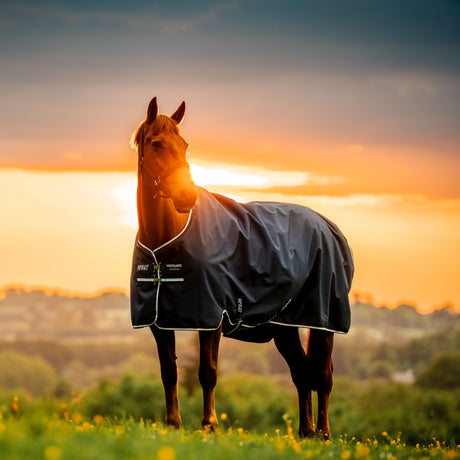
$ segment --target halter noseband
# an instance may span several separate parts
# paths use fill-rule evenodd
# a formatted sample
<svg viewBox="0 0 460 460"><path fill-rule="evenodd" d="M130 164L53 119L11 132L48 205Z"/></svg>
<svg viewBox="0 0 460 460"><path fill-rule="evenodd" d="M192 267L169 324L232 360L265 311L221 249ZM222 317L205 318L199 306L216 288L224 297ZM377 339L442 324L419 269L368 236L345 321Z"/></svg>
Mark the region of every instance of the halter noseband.
<svg viewBox="0 0 460 460"><path fill-rule="evenodd" d="M153 198L170 198L169 196L161 192L160 188L159 188L161 181L167 178L177 170L185 167L190 168L189 164L185 161L180 161L163 170L158 174L154 174L147 162L144 162L143 148L144 140L144 131L145 123L141 128L138 146L138 164L142 174L144 168L150 176L153 177L153 185L154 193Z"/></svg>

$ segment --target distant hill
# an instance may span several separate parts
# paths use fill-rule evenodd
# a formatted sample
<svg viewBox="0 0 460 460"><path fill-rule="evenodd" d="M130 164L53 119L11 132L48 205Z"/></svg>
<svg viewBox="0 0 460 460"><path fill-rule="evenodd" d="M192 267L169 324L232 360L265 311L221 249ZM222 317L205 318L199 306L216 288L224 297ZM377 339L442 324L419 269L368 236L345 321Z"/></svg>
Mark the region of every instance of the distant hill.
<svg viewBox="0 0 460 460"><path fill-rule="evenodd" d="M47 339L62 340L122 338L128 340L137 334L132 329L130 319L129 298L122 293L108 292L91 298L75 297L56 294L49 295L39 289L29 292L21 289L11 289L6 291L4 296L0 301L0 340L33 339ZM352 326L349 336L374 341L398 341L416 338L452 328L460 316L452 310L446 307L429 314L421 314L411 305L401 305L395 309L364 304L357 301L352 307Z"/></svg>
<svg viewBox="0 0 460 460"><path fill-rule="evenodd" d="M413 305L400 305L394 309L390 309L386 307L375 307L374 305L357 302L352 306L352 323L350 334L353 337L361 336L363 338L378 341L400 341L417 338L423 336L437 333L443 331L449 331L460 318L460 314L456 313L453 309L447 306L428 314L420 314Z"/></svg>
<svg viewBox="0 0 460 460"><path fill-rule="evenodd" d="M50 295L40 290L28 292L20 289L9 289L0 301L0 340L10 340L23 339L27 340L40 339L58 339L65 340L81 338L120 336L125 337L133 332L131 326L130 319L129 300L123 293L107 292L92 298L71 297L57 294Z"/></svg>
<svg viewBox="0 0 460 460"><path fill-rule="evenodd" d="M108 292L91 298L50 294L37 290L29 292L19 289L10 289L0 300L0 354L15 352L29 357L38 356L50 364L58 373L84 386L107 374L120 373L123 368L150 369L157 360L154 341L148 329L134 330L131 326L129 300L123 293ZM411 305L401 305L394 310L357 301L352 307L352 326L349 335L336 335L334 341L334 371L336 376L345 375L355 379L392 378L408 382L423 374L435 360L445 359L444 354L460 353L460 315L447 307L423 316ZM272 343L250 345L246 343L224 338L219 351L219 367L221 376L241 372L279 377L283 382L290 382L288 367ZM189 332L177 333L177 348L183 379L187 385L198 385L196 371L199 355L197 335Z"/></svg>

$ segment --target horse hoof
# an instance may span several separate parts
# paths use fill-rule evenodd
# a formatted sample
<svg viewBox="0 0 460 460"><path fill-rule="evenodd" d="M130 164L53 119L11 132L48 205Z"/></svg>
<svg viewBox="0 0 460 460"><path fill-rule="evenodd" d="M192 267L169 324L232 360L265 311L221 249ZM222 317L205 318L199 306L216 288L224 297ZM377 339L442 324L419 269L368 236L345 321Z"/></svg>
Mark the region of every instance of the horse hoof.
<svg viewBox="0 0 460 460"><path fill-rule="evenodd" d="M331 436L329 432L326 432L322 430L316 430L315 435L316 436L320 438L322 440L326 441L331 439Z"/></svg>
<svg viewBox="0 0 460 460"><path fill-rule="evenodd" d="M211 424L203 424L202 427L203 432L206 434L211 434L215 432L215 426Z"/></svg>
<svg viewBox="0 0 460 460"><path fill-rule="evenodd" d="M182 424L182 422L180 419L178 420L167 419L166 421L166 425L167 427L171 427L175 429L180 429Z"/></svg>

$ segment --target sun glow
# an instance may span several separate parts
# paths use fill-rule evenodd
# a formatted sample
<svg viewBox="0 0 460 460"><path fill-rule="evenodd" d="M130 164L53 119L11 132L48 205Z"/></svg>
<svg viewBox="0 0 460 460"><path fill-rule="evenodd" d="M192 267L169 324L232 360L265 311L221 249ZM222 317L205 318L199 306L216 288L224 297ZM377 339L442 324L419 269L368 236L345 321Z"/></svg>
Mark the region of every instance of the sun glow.
<svg viewBox="0 0 460 460"><path fill-rule="evenodd" d="M192 175L196 184L202 186L212 186L247 187L257 189L261 189L279 185L288 185L293 186L306 184L311 179L309 174L305 172L275 171L270 171L258 169L256 174L252 168L231 166L227 165L217 165L203 166L192 163L191 168Z"/></svg>
<svg viewBox="0 0 460 460"><path fill-rule="evenodd" d="M136 201L137 177L124 179L115 187L109 191L110 196L113 198L120 214L120 220L121 224L129 228L136 229L138 225Z"/></svg>
<svg viewBox="0 0 460 460"><path fill-rule="evenodd" d="M255 175L250 168L236 167L227 167L227 165L221 165L208 167L193 164L190 166L193 179L197 185L205 187L222 186L230 189L239 187L262 190L269 187L285 184L294 185L301 185L307 182L309 178L308 173L292 172L266 171L262 170ZM136 229L138 225L135 201L137 184L137 177L130 177L121 181L109 191L109 195L113 198L116 206L120 214L120 223L129 228ZM247 201L237 193L229 193L222 189L218 191L238 201Z"/></svg>
<svg viewBox="0 0 460 460"><path fill-rule="evenodd" d="M0 215L4 216L0 252L5 263L0 265L0 288L6 285L43 286L74 292L94 292L109 288L128 291L133 245L137 228L136 192L137 180L135 173L55 173L0 169L0 192L5 199L0 200ZM352 291L371 292L375 299L388 305L405 298L426 311L449 302L459 309L460 291L456 261L460 259L460 200L429 199L420 195L357 195L339 196L294 194L287 189L273 190L273 186L279 184L286 186L316 179L303 173L232 167L227 169L223 164L202 165L191 167L196 181L210 190L224 193L241 201L285 201L308 206L328 217L342 229L354 251L357 268Z"/></svg>
<svg viewBox="0 0 460 460"><path fill-rule="evenodd" d="M196 165L191 165L192 176L196 184L201 186L214 185L257 186L267 186L269 179L263 176L254 174L231 171L227 169L215 168L207 168Z"/></svg>

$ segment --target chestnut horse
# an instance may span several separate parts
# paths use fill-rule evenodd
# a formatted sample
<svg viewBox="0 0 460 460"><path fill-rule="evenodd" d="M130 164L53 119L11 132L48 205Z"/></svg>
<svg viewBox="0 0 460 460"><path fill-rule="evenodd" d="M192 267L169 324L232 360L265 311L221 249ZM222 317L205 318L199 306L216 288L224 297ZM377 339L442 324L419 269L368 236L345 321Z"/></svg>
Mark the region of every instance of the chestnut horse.
<svg viewBox="0 0 460 460"><path fill-rule="evenodd" d="M138 240L147 248L158 248L171 240L185 228L189 215L197 199L197 190L186 159L187 143L180 134L178 127L186 113L184 101L170 117L158 112L157 98L153 98L148 107L147 116L132 135L131 146L139 153L137 202L139 223ZM277 348L286 361L298 393L300 426L299 433L300 437L319 435L324 438L330 438L328 415L329 396L333 385L331 354L333 347L333 332L311 328L306 348L301 343L298 328L278 325L272 325L271 333ZM204 407L201 426L213 429L218 424L214 400L214 392L216 384L219 344L223 325L214 330L199 331L200 349L199 380L202 386ZM181 424L178 396L178 373L175 348L175 332L150 325L157 344L166 404L166 424L178 428ZM316 390L318 398L318 410L316 428L314 423L311 392Z"/></svg>

